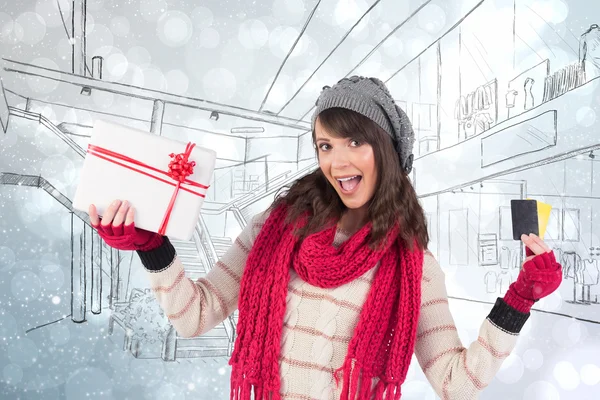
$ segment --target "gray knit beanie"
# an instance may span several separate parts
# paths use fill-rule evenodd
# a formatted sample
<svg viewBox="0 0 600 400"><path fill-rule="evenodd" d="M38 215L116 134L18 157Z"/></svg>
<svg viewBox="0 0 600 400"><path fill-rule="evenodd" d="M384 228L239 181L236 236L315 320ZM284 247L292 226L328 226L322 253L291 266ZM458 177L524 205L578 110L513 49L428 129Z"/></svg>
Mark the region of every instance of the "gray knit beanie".
<svg viewBox="0 0 600 400"><path fill-rule="evenodd" d="M337 107L344 108L357 112L372 120L391 136L394 142L396 151L399 156L401 166L407 174L411 171L414 157L412 153L414 142L414 132L410 120L404 111L396 105L390 93L383 82L375 77L368 78L357 76L353 76L348 78L344 78L332 87L325 86L315 104L316 109L312 117L312 129L314 130L317 116L324 110Z"/></svg>

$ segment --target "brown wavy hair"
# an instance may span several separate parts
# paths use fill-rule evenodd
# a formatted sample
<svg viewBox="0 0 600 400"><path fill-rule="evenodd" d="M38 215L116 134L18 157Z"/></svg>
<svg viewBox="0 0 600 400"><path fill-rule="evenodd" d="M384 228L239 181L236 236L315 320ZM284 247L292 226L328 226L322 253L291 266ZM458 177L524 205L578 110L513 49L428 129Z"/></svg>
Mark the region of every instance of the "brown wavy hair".
<svg viewBox="0 0 600 400"><path fill-rule="evenodd" d="M415 191L405 172L401 169L399 159L390 136L374 122L360 114L343 108L331 108L320 113L318 117L320 123L330 134L338 137L349 138L370 144L373 148L377 171L376 189L368 207L368 217L372 224L370 244L374 247L381 243L390 228L398 221L401 239L410 249L415 238L420 249L426 249L429 241L425 216ZM289 206L288 222L296 221L308 212L308 223L302 228L298 229L297 233L301 238L330 226L332 222L336 223L347 209L335 190L324 175L319 167L317 170L297 180L286 190L278 195L271 207L274 208L283 203ZM313 129L312 138L315 148L315 133Z"/></svg>

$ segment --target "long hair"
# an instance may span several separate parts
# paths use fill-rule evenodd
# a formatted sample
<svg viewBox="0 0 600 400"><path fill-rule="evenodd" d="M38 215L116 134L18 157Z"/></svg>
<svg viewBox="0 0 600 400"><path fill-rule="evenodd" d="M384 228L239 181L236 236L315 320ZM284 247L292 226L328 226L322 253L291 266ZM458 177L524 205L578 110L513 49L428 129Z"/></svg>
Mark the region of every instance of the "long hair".
<svg viewBox="0 0 600 400"><path fill-rule="evenodd" d="M320 113L318 117L320 124L332 135L336 137L349 138L370 144L373 149L377 171L377 180L374 194L368 205L368 219L372 224L370 245L377 246L386 236L388 231L397 223L400 229L399 236L410 249L415 239L419 247L425 250L429 241L425 216L414 189L406 174L401 168L398 155L395 150L391 137L373 121L353 111L341 108L330 108ZM317 170L304 176L293 183L290 188L277 196L271 207L274 208L283 203L288 206L288 222L292 222L305 215L309 216L306 224L297 230L297 234L302 238L319 231L338 221L346 210L346 207L319 167ZM312 135L313 145L315 144L315 133L313 129Z"/></svg>

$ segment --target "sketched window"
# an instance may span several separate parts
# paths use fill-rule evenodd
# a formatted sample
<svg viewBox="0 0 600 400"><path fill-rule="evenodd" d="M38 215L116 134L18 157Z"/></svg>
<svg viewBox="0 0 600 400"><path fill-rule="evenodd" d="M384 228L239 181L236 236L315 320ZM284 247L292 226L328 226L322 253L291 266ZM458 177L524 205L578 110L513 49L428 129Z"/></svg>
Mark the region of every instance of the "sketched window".
<svg viewBox="0 0 600 400"><path fill-rule="evenodd" d="M257 189L259 186L259 175L249 175L249 178L247 184L247 190L251 191Z"/></svg>
<svg viewBox="0 0 600 400"><path fill-rule="evenodd" d="M563 241L576 242L580 240L580 210L576 209L565 208L563 211L563 216L562 235Z"/></svg>
<svg viewBox="0 0 600 400"><path fill-rule="evenodd" d="M245 186L244 183L245 183L244 174L245 171L239 169L234 171L233 188L233 190L238 191L243 191Z"/></svg>

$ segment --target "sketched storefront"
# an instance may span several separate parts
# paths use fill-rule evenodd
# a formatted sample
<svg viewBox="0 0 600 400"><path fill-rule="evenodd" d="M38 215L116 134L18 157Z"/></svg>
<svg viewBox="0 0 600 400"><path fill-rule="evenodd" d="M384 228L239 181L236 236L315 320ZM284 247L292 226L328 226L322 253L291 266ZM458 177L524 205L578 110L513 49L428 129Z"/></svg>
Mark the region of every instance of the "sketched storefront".
<svg viewBox="0 0 600 400"><path fill-rule="evenodd" d="M600 210L600 181L596 180L600 145L598 113L593 107L600 100L600 28L594 23L582 32L560 33L550 29L542 17L517 1L514 9L485 2L388 81L393 93L405 93L397 98L412 119L416 133L414 170L411 177L425 209L431 238L431 248L464 297L492 301L504 292L517 275L524 256L520 243L512 239L510 199L535 198L550 204L553 208L545 238L563 264L565 281L560 290L560 295L564 301L578 305L598 305L600 296L599 273L600 243L596 221ZM459 282L473 282L478 284L459 288ZM573 307L578 313L589 307ZM405 77L418 76L414 83Z"/></svg>

